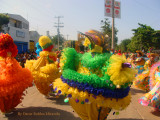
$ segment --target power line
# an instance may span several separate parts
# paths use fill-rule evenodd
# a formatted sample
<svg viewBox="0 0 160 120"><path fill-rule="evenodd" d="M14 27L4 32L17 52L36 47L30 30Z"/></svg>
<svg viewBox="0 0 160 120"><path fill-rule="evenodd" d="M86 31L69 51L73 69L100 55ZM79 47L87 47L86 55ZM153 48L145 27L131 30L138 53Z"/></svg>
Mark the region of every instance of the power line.
<svg viewBox="0 0 160 120"><path fill-rule="evenodd" d="M63 16L57 16L59 17L54 17L58 19L58 23L54 23L58 25L54 27L57 27L57 31L58 39L58 52L59 50L59 37L60 33L59 28L61 27L65 27L61 25L64 23L60 23L60 18L63 18Z"/></svg>

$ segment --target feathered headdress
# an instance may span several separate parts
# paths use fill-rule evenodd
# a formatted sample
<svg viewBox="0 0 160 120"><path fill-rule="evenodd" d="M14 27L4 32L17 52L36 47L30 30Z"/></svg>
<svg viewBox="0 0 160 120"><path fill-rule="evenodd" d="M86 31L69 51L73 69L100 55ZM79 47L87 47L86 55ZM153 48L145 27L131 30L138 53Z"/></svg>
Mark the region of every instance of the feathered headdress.
<svg viewBox="0 0 160 120"><path fill-rule="evenodd" d="M41 36L39 39L39 44L43 50L44 51L51 51L53 48L54 47L52 42L50 38L46 36Z"/></svg>
<svg viewBox="0 0 160 120"><path fill-rule="evenodd" d="M138 50L137 49L136 53L140 53L143 57L144 53L142 51Z"/></svg>
<svg viewBox="0 0 160 120"><path fill-rule="evenodd" d="M85 34L80 32L80 34L85 35L86 38L85 39L84 46L90 46L91 50L91 52L96 52L101 53L107 50L108 48L107 49L108 44L106 43L109 42L104 40L104 35L100 32L95 30L91 30L85 33Z"/></svg>
<svg viewBox="0 0 160 120"><path fill-rule="evenodd" d="M7 57L10 53L11 57L15 57L17 55L18 51L17 47L13 41L12 37L8 34L5 34L1 33L0 36L0 56L3 57Z"/></svg>

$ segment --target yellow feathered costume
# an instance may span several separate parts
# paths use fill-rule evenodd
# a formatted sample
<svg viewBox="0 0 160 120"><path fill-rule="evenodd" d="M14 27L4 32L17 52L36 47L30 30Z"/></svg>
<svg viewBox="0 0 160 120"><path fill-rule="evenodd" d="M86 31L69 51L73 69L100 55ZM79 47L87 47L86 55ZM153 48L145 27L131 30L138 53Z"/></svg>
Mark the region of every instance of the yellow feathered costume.
<svg viewBox="0 0 160 120"><path fill-rule="evenodd" d="M36 86L40 93L47 96L51 89L50 83L51 84L57 78L59 78L61 74L59 73L59 69L58 69L56 60L56 56L54 52L52 52L53 44L50 39L46 36L41 36L39 40L39 44L42 48L44 50L40 52L40 58L38 60L34 60L26 61L25 67L30 69L34 78L34 82Z"/></svg>

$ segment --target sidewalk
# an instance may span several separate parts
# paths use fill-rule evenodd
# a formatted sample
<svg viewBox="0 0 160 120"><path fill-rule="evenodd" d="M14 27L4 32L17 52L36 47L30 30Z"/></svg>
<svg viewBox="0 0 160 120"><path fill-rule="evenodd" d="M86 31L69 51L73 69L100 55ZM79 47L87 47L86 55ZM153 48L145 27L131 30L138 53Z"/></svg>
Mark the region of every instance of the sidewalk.
<svg viewBox="0 0 160 120"><path fill-rule="evenodd" d="M68 103L64 103L64 97L62 96L59 98L52 97L49 99L44 98L42 94L39 93L35 86L30 88L27 91L27 93L23 100L23 102L17 106L17 110L11 117L5 118L0 112L0 120L81 120ZM160 112L159 115L153 114L150 112L151 108L152 107L145 107L141 105L138 102L138 100L144 93L146 93L141 90L140 90L133 87L131 89L132 97L132 101L130 105L129 105L127 109L119 112L119 115L113 115L113 113L114 111L111 112L108 118L108 120L160 120Z"/></svg>

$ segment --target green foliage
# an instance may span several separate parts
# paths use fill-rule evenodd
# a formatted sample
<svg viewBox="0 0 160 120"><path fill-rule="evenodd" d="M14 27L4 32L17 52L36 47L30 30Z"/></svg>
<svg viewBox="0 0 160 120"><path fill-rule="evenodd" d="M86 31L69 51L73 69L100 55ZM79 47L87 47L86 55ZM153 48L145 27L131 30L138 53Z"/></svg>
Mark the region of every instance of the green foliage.
<svg viewBox="0 0 160 120"><path fill-rule="evenodd" d="M115 50L119 50L120 49L120 45L117 45L115 49Z"/></svg>
<svg viewBox="0 0 160 120"><path fill-rule="evenodd" d="M127 48L128 44L132 41L129 39L125 39L119 44L121 45L118 45L117 49L118 47L117 51L119 49L123 52L127 52L128 50L128 46Z"/></svg>
<svg viewBox="0 0 160 120"><path fill-rule="evenodd" d="M134 31L134 35L131 39L131 41L129 45L127 46L128 48L131 52L135 52L137 50L143 50L147 51L149 47L153 47L154 46L158 49L160 48L159 43L160 45L160 33L159 31L155 31L154 29L149 26L138 23L139 26L141 26L136 29L131 30Z"/></svg>
<svg viewBox="0 0 160 120"><path fill-rule="evenodd" d="M102 32L104 35L108 35L110 39L108 42L111 47L112 41L111 37L112 39L112 25L111 25L109 20L108 19L107 17L105 20L101 20L101 25L102 23L101 29L102 27ZM116 36L118 31L115 27L115 31L114 29L115 33L114 47L115 46L116 47L117 46L118 38ZM106 40L107 40L107 39L106 38Z"/></svg>
<svg viewBox="0 0 160 120"><path fill-rule="evenodd" d="M151 46L155 49L160 49L160 29L159 31L155 31L155 33L153 35L153 40L152 38L153 45Z"/></svg>
<svg viewBox="0 0 160 120"><path fill-rule="evenodd" d="M133 37L131 40L131 42L127 45L127 49L128 48L130 52L134 52L139 49L140 49L140 44L137 44L135 40L134 39Z"/></svg>
<svg viewBox="0 0 160 120"><path fill-rule="evenodd" d="M52 42L56 45L58 45L58 35L54 35L56 36L51 37ZM59 35L59 45L62 45L64 41L65 40L63 36Z"/></svg>
<svg viewBox="0 0 160 120"><path fill-rule="evenodd" d="M2 25L8 24L9 22L9 16L4 14L0 14L0 31L2 31Z"/></svg>

